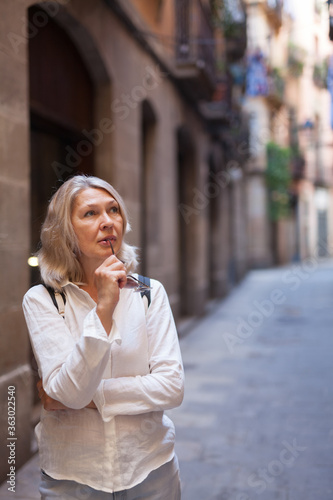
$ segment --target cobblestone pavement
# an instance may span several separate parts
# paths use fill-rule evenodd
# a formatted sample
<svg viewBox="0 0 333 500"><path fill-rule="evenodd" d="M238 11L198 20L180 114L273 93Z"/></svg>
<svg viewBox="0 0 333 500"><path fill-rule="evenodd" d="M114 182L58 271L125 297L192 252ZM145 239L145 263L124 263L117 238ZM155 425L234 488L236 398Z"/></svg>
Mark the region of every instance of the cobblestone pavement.
<svg viewBox="0 0 333 500"><path fill-rule="evenodd" d="M177 438L176 448L180 463L182 482L182 500L333 500L333 261L317 262L313 259L282 268L250 272L245 279L226 299L215 306L211 313L195 323L188 334L180 340L186 374L186 387L184 403L180 408L167 412L176 424ZM8 493L5 483L0 488L0 500L23 500L38 499L38 455L18 473L16 494Z"/></svg>

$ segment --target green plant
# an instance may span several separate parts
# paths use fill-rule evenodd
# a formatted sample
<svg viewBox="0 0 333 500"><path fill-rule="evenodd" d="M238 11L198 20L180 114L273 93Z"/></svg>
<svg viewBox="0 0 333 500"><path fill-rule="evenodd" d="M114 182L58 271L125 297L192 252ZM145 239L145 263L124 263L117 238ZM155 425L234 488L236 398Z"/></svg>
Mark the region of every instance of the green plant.
<svg viewBox="0 0 333 500"><path fill-rule="evenodd" d="M289 194L289 189L291 181L291 175L289 166L291 153L290 148L284 148L273 142L269 142L266 146L267 158L266 181L269 194L269 215L272 221L276 221L289 216L290 211Z"/></svg>

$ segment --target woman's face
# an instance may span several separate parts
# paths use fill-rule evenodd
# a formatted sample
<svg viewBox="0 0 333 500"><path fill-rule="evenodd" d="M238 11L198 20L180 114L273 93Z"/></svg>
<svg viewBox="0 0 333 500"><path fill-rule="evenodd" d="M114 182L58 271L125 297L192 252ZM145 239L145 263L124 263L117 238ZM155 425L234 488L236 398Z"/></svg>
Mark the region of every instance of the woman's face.
<svg viewBox="0 0 333 500"><path fill-rule="evenodd" d="M72 212L71 219L74 231L77 237L80 253L79 259L84 268L87 265L99 265L112 253L108 239L111 240L116 255L121 247L123 235L123 219L120 212L118 203L106 190L95 188L88 188L81 191L77 196L75 200Z"/></svg>

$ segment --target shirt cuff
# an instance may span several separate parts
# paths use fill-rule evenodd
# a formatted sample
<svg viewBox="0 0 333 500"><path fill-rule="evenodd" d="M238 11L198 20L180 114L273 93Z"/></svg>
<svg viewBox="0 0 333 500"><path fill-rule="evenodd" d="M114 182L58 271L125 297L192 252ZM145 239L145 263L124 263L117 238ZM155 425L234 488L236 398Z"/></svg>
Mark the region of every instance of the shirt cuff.
<svg viewBox="0 0 333 500"><path fill-rule="evenodd" d="M112 319L112 325L111 330L108 336L106 332L96 311L96 306L88 314L84 320L83 331L83 336L96 338L111 343L116 342L119 346L122 341L121 336L116 323L114 319Z"/></svg>

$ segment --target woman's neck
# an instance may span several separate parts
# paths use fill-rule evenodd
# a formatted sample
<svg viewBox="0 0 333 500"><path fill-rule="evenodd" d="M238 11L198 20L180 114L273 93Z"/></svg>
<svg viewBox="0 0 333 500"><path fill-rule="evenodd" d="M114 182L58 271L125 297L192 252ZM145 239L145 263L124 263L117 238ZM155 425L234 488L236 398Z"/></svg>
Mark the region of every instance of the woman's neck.
<svg viewBox="0 0 333 500"><path fill-rule="evenodd" d="M95 285L80 284L79 287L80 288L89 294L92 299L97 303L98 301L98 294Z"/></svg>
<svg viewBox="0 0 333 500"><path fill-rule="evenodd" d="M83 271L83 277L82 284L80 284L80 288L81 288L87 292L93 299L93 300L97 301L97 289L95 283L95 278L94 274L96 269L97 269L98 265L89 265L81 263Z"/></svg>

